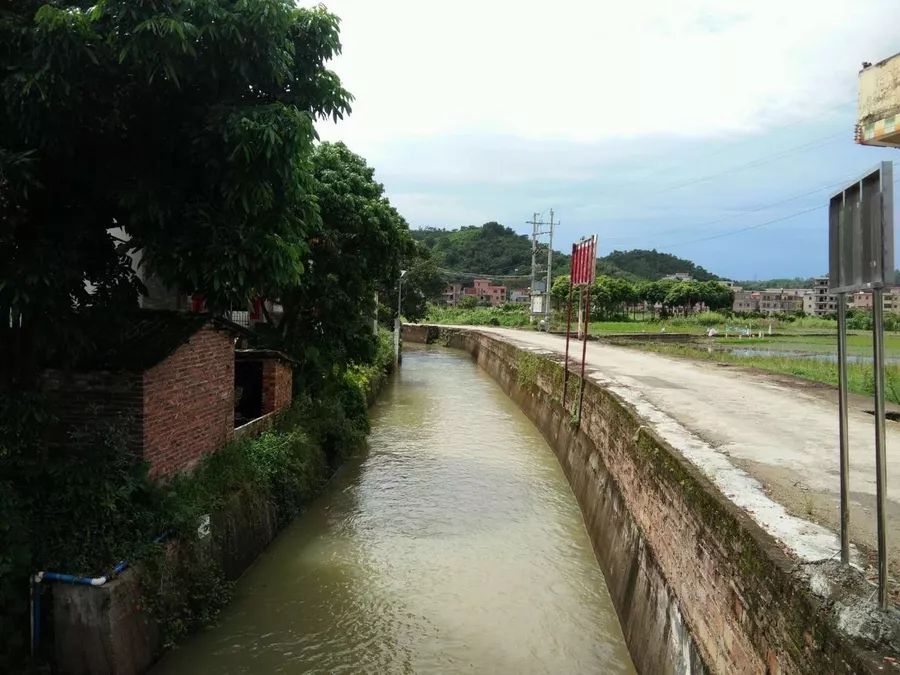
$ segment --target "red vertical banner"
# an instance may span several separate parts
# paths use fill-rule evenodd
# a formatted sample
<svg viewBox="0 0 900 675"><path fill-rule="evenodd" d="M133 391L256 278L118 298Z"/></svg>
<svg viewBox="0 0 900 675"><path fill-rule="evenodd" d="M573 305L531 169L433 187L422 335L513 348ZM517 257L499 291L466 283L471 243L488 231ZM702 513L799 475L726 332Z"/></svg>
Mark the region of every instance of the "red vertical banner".
<svg viewBox="0 0 900 675"><path fill-rule="evenodd" d="M581 279L583 275L583 248L580 244L576 248L577 269L574 283L579 284Z"/></svg>
<svg viewBox="0 0 900 675"><path fill-rule="evenodd" d="M581 285L593 283L595 277L596 257L596 237L594 237L584 239L574 245L572 260L572 283L576 285Z"/></svg>

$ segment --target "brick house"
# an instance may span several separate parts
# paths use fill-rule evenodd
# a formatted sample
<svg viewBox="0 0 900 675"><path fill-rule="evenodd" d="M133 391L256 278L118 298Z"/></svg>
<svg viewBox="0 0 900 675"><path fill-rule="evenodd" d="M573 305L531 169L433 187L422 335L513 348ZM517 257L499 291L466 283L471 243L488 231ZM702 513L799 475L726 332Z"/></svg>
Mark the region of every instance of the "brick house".
<svg viewBox="0 0 900 675"><path fill-rule="evenodd" d="M155 310L140 310L122 333L97 345L94 356L70 368L44 371L43 386L60 422L57 441L68 446L67 434L94 419L116 420L126 434L129 448L149 464L151 476L166 477L193 468L202 457L233 439L235 426L235 345L237 336L247 331L231 322L208 314ZM290 394L285 392L285 371L271 366L272 411L290 402ZM291 384L288 376L286 391L290 392Z"/></svg>
<svg viewBox="0 0 900 675"><path fill-rule="evenodd" d="M235 389L238 399L235 403L235 422L236 432L241 433L244 427L263 417L289 406L293 396L293 360L284 354L274 350L240 349L235 351Z"/></svg>

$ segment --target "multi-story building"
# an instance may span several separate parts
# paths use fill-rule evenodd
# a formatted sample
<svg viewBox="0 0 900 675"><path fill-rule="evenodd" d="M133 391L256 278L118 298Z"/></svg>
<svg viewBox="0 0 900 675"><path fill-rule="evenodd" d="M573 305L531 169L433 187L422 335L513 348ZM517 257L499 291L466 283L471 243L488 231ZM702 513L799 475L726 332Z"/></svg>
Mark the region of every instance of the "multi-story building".
<svg viewBox="0 0 900 675"><path fill-rule="evenodd" d="M737 313L787 314L801 311L810 315L814 313L815 298L813 289L779 288L781 289L767 289L763 291L736 290L732 310Z"/></svg>
<svg viewBox="0 0 900 675"><path fill-rule="evenodd" d="M801 289L805 292L802 296L803 308L804 315L811 316L815 314L816 299L813 289Z"/></svg>
<svg viewBox="0 0 900 675"><path fill-rule="evenodd" d="M445 304L453 306L457 305L461 297L474 296L480 304L489 304L493 306L498 306L507 302L507 286L494 285L487 279L476 279L472 287L465 287L461 284L457 283L447 285L442 293L442 297Z"/></svg>
<svg viewBox="0 0 900 675"><path fill-rule="evenodd" d="M735 292L732 310L736 313L755 313L760 311L760 300L761 292L757 291L741 290Z"/></svg>
<svg viewBox="0 0 900 675"><path fill-rule="evenodd" d="M802 296L794 292L801 289L766 289L760 293L759 312L766 314L786 314L799 312L803 310L803 301Z"/></svg>
<svg viewBox="0 0 900 675"><path fill-rule="evenodd" d="M529 304L530 296L530 292L528 288L517 288L515 289L511 289L509 295L509 302L516 304Z"/></svg>
<svg viewBox="0 0 900 675"><path fill-rule="evenodd" d="M459 283L447 284L442 294L442 298L445 305L456 306L460 297L463 292L463 286Z"/></svg>
<svg viewBox="0 0 900 675"><path fill-rule="evenodd" d="M504 304L507 300L507 287L500 285L494 285L487 279L475 279L473 287L463 289L464 295L474 295L480 303L488 303L493 306L498 306Z"/></svg>
<svg viewBox="0 0 900 675"><path fill-rule="evenodd" d="M836 297L829 289L828 275L814 278L814 313L817 317L835 313L837 308Z"/></svg>
<svg viewBox="0 0 900 675"><path fill-rule="evenodd" d="M886 312L900 312L900 287L888 287L883 289L883 310ZM873 295L871 291L859 291L850 295L848 299L849 306L853 308L871 311L873 304Z"/></svg>

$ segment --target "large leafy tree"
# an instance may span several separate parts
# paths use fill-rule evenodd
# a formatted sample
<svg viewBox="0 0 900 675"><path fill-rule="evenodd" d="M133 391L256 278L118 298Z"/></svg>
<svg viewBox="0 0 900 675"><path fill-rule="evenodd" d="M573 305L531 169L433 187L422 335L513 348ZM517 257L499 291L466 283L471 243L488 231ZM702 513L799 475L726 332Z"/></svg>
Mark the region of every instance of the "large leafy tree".
<svg viewBox="0 0 900 675"><path fill-rule="evenodd" d="M401 302L401 312L405 320L414 322L426 316L428 302L439 301L446 284L445 280L429 250L423 246L417 245L412 254L407 256L402 264L407 273L403 280Z"/></svg>
<svg viewBox="0 0 900 675"><path fill-rule="evenodd" d="M373 353L372 323L375 313L375 292L380 288L395 288L402 260L413 256L414 246L407 224L384 195L383 186L374 179L374 170L342 143L321 143L312 156L315 192L320 218L306 234L305 275L280 286L270 297L279 299L284 313L269 315L274 339L301 361L304 375L313 376L332 364L364 359Z"/></svg>
<svg viewBox="0 0 900 675"><path fill-rule="evenodd" d="M325 64L339 51L338 19L322 8L298 9L291 0L110 0L74 1L19 0L0 4L0 329L4 345L20 344L20 352L5 350L18 363L25 345L39 345L38 336L57 343L73 338L65 318L77 309L134 296L134 279L125 251L140 250L145 264L164 281L183 290L202 292L215 307L245 301L249 296L300 282L310 226L316 219L310 158L316 117L342 117L349 109L350 96ZM118 243L108 230L122 226L131 240Z"/></svg>

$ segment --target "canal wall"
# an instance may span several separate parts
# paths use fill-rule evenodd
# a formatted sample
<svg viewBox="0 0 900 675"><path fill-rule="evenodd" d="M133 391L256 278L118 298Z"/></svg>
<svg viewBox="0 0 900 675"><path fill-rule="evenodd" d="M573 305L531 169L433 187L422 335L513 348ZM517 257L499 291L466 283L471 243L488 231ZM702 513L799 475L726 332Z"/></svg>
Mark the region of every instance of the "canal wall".
<svg viewBox="0 0 900 675"><path fill-rule="evenodd" d="M695 466L652 430L629 404L596 382L585 381L581 422L576 424L572 409L581 381L570 375L568 407L562 406L564 369L556 355L525 350L487 333L433 326L404 328L404 339L411 342L437 342L466 351L490 374L542 432L556 454L580 506L598 560L603 571L635 665L641 673L851 673L880 671L872 654L844 634L774 539L722 494Z"/></svg>

